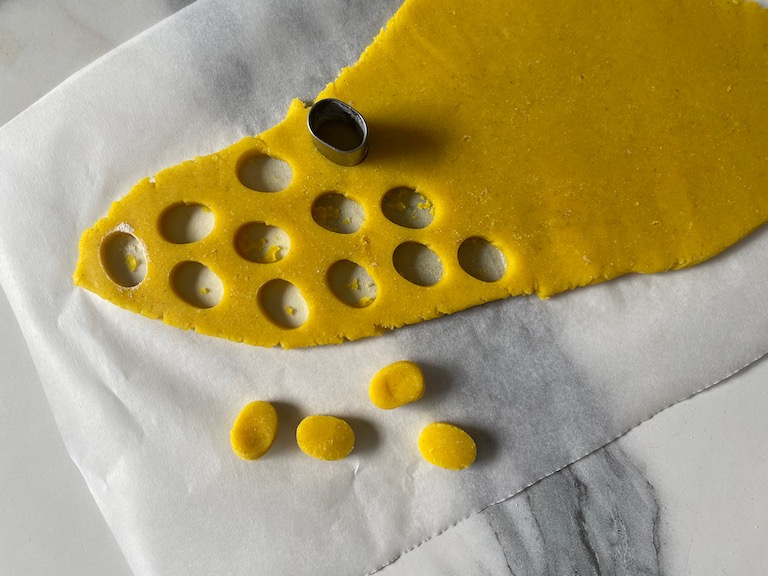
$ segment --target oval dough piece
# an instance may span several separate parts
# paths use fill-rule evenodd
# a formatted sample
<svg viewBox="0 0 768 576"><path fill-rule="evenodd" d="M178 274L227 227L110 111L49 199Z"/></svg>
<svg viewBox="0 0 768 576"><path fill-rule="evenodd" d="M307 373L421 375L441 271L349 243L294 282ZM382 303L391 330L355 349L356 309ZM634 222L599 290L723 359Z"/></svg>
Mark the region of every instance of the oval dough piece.
<svg viewBox="0 0 768 576"><path fill-rule="evenodd" d="M372 379L369 388L369 396L372 403L381 409L390 410L418 400L423 396L425 390L423 373L416 363L409 361L398 361L382 368Z"/></svg>
<svg viewBox="0 0 768 576"><path fill-rule="evenodd" d="M347 456L354 449L355 437L354 432L347 422L336 417L324 415L312 415L301 421L297 428L296 439L300 449L306 454L319 460L332 461L339 460Z"/></svg>
<svg viewBox="0 0 768 576"><path fill-rule="evenodd" d="M255 401L246 405L237 416L230 433L230 440L233 451L241 458L247 460L254 460L263 456L270 448L276 436L278 420L276 409L270 403L263 401Z"/></svg>
<svg viewBox="0 0 768 576"><path fill-rule="evenodd" d="M420 434L418 442L419 450L426 461L436 466L451 470L461 470L470 466L476 458L476 444L469 434L457 426L442 422L435 422L425 427Z"/></svg>

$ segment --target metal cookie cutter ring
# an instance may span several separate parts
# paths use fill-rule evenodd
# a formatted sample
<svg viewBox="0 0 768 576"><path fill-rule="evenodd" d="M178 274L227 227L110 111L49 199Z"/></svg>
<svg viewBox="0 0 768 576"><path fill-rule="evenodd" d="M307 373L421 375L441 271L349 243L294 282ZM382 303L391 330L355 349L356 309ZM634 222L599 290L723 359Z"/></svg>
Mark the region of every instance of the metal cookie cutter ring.
<svg viewBox="0 0 768 576"><path fill-rule="evenodd" d="M308 117L308 127L316 147L322 154L335 163L344 166L355 166L365 159L368 149L367 141L368 131L367 125L362 115L349 105L337 99L329 98L318 101L311 107Z"/></svg>

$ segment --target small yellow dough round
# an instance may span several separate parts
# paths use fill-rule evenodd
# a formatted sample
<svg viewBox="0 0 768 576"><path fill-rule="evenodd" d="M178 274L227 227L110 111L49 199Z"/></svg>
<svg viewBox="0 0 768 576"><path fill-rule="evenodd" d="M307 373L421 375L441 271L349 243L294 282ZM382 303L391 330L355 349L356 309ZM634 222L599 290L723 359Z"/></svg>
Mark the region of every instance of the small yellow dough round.
<svg viewBox="0 0 768 576"><path fill-rule="evenodd" d="M276 436L278 420L277 412L270 403L263 401L255 401L248 404L241 410L234 423L230 435L231 446L236 455L245 460L255 460L264 455L270 448Z"/></svg>
<svg viewBox="0 0 768 576"><path fill-rule="evenodd" d="M301 421L297 428L296 437L299 448L308 455L316 459L330 461L339 460L347 456L354 449L355 437L354 432L347 422L336 417L324 415L312 415Z"/></svg>
<svg viewBox="0 0 768 576"><path fill-rule="evenodd" d="M461 470L470 466L476 458L476 444L469 434L454 425L442 422L436 422L430 424L423 429L419 437L418 444L421 454L425 460L436 466L452 470Z"/></svg>
<svg viewBox="0 0 768 576"><path fill-rule="evenodd" d="M373 376L369 388L369 396L373 404L384 410L390 410L418 400L423 396L425 390L423 373L416 363L409 361L397 361L383 368Z"/></svg>

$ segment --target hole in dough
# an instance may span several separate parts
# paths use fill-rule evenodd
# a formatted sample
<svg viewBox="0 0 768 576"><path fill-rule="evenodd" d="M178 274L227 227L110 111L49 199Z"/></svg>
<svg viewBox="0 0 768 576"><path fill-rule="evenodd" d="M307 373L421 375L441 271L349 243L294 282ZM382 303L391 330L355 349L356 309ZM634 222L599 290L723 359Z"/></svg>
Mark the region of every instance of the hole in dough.
<svg viewBox="0 0 768 576"><path fill-rule="evenodd" d="M145 247L134 235L126 232L118 231L109 234L101 243L101 260L104 271L111 280L118 285L127 288L135 287L143 281L147 272L147 259Z"/></svg>
<svg viewBox="0 0 768 576"><path fill-rule="evenodd" d="M434 205L427 197L411 188L405 187L399 187L388 192L382 200L382 211L387 219L400 226L412 229L423 229L433 222L434 215Z"/></svg>
<svg viewBox="0 0 768 576"><path fill-rule="evenodd" d="M365 218L363 209L359 203L339 193L329 193L317 198L312 207L312 217L316 223L327 230L341 234L350 234L358 231L364 222Z"/></svg>
<svg viewBox="0 0 768 576"><path fill-rule="evenodd" d="M308 317L308 307L299 289L289 282L281 279L276 279L268 282L261 287L258 294L258 301L263 311L267 317L280 327L290 329L299 327L305 323Z"/></svg>
<svg viewBox="0 0 768 576"><path fill-rule="evenodd" d="M182 203L171 206L160 216L160 230L163 237L168 241L175 244L186 244L199 241L208 236L215 226L215 218L213 213L207 206L196 203Z"/></svg>
<svg viewBox="0 0 768 576"><path fill-rule="evenodd" d="M284 190L291 182L293 174L290 165L285 161L262 154L243 157L240 161L237 170L237 175L241 183L248 188L260 192L278 192Z"/></svg>
<svg viewBox="0 0 768 576"><path fill-rule="evenodd" d="M179 264L173 269L170 276L171 286L179 297L190 305L203 309L212 308L220 302L223 295L223 284L216 274L212 272L209 268L198 262L187 261Z"/></svg>
<svg viewBox="0 0 768 576"><path fill-rule="evenodd" d="M282 260L288 253L290 249L290 238L287 233L278 227L259 222L252 222L242 226L235 235L235 249L241 257L252 262L261 263L272 263Z"/></svg>
<svg viewBox="0 0 768 576"><path fill-rule="evenodd" d="M441 279L443 272L442 262L436 253L426 246L416 242L406 242L396 248L393 255L393 263L396 270L403 278L419 286L431 286L435 284Z"/></svg>
<svg viewBox="0 0 768 576"><path fill-rule="evenodd" d="M503 254L499 249L484 238L473 237L464 241L458 249L458 261L463 270L472 276L484 282L495 282L502 278L506 270L506 261Z"/></svg>
<svg viewBox="0 0 768 576"><path fill-rule="evenodd" d="M328 284L333 294L344 303L352 307L361 308L366 307L373 303L377 295L377 287L374 281L365 269L361 266L348 260L342 260L333 264L328 270L327 277Z"/></svg>

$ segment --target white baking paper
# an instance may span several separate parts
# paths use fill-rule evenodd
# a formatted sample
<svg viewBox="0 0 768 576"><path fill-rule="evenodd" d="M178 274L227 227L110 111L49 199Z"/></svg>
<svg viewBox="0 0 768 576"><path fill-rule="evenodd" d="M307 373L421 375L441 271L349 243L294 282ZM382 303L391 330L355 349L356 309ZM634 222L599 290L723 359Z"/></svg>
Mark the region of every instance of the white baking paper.
<svg viewBox="0 0 768 576"><path fill-rule="evenodd" d="M27 339L62 435L136 575L284 574L366 574L464 518L519 491L599 447L673 403L718 382L763 355L768 349L768 230L763 229L718 258L690 270L649 276L633 276L540 301L537 297L509 299L358 342L303 350L262 349L202 336L134 315L72 285L78 237L139 179L190 157L209 153L279 122L293 96L311 100L342 66L351 64L397 8L396 0L350 2L201 0L85 69L0 130L0 277ZM415 443L422 426L439 419L462 425L478 442L478 462L460 474L435 468L421 460ZM277 442L265 458L249 463L237 459L229 447L229 429L239 409L254 398L274 402L281 419ZM300 418L318 412L347 418L358 436L352 456L335 463L314 461L299 452L292 435ZM421 401L393 412L378 411L367 399L367 382L380 367L406 357L424 365L429 390Z"/></svg>

